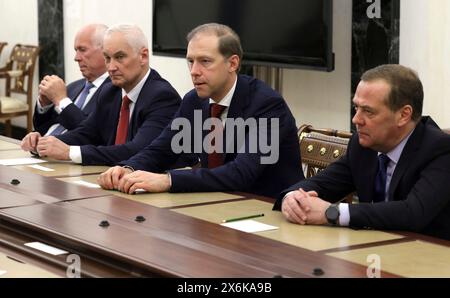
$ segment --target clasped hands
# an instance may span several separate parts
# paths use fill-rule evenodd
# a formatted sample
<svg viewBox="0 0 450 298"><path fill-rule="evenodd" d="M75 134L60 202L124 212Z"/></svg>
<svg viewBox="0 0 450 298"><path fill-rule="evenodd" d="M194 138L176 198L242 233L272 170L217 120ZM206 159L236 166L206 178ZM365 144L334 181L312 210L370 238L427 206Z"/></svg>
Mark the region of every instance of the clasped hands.
<svg viewBox="0 0 450 298"><path fill-rule="evenodd" d="M58 106L61 100L67 97L67 92L66 88L65 83L62 79L55 75L50 75L52 76L47 75L41 80L39 87L39 99L41 106L46 106L53 103L54 105Z"/></svg>
<svg viewBox="0 0 450 298"><path fill-rule="evenodd" d="M143 171L132 171L131 169L119 166L115 166L102 173L97 179L98 184L104 189L111 190L117 190L124 193L133 194L138 190L142 189L148 192L156 193L161 192L167 192L170 188L170 179L168 174L160 174Z"/></svg>
<svg viewBox="0 0 450 298"><path fill-rule="evenodd" d="M323 225L328 223L325 214L326 209L332 204L319 198L317 192L313 191L306 192L300 188L301 189L288 193L283 201L281 211L288 221L303 225Z"/></svg>
<svg viewBox="0 0 450 298"><path fill-rule="evenodd" d="M70 146L53 136L42 137L39 132L31 132L25 136L22 140L21 144L21 148L25 151L29 151L37 154L42 157L47 157L59 160L70 160Z"/></svg>

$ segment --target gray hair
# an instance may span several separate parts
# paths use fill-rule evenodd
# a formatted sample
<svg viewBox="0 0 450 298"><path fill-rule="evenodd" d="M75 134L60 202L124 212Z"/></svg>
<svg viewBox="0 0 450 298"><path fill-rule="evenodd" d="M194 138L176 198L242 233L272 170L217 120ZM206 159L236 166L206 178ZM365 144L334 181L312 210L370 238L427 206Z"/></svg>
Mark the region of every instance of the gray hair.
<svg viewBox="0 0 450 298"><path fill-rule="evenodd" d="M128 43L133 50L137 53L143 48L148 48L148 42L146 37L141 29L137 26L133 24L119 24L111 27L106 30L105 37L108 37L114 33L122 33L125 37Z"/></svg>
<svg viewBox="0 0 450 298"><path fill-rule="evenodd" d="M103 39L108 28L106 25L102 24L93 24L94 28L95 28L93 33L92 36L92 44L98 48L101 48L103 44Z"/></svg>

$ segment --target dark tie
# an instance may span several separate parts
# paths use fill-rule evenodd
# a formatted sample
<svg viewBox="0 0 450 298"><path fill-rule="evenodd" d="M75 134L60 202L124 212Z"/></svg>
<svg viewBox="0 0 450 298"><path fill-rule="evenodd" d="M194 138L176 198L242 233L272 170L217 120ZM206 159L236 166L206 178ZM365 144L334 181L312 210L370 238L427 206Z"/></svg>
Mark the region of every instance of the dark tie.
<svg viewBox="0 0 450 298"><path fill-rule="evenodd" d="M215 151L209 154L208 155L208 168L212 169L220 166L223 165L223 154ZM214 103L213 102L210 106L210 116L213 118L218 118L220 121L220 116L223 112L225 110L226 106L222 106L218 104ZM211 128L211 133L213 137L211 144L213 147L215 144L215 138L219 136L220 136L218 129L223 129L223 127L218 127L216 128L213 124Z"/></svg>
<svg viewBox="0 0 450 298"><path fill-rule="evenodd" d="M375 181L374 197L373 202L381 202L385 201L386 178L387 176L387 166L390 159L387 155L383 154L379 154L378 157L378 169Z"/></svg>
<svg viewBox="0 0 450 298"><path fill-rule="evenodd" d="M128 131L130 112L129 106L131 102L129 98L125 95L122 100L122 102L119 119L116 134L115 145L118 145L123 144L126 142Z"/></svg>
<svg viewBox="0 0 450 298"><path fill-rule="evenodd" d="M75 103L76 106L81 110L85 102L91 88L95 87L95 85L90 82L86 81L85 85L78 99ZM63 125L60 124L49 134L53 136L59 135L66 129Z"/></svg>

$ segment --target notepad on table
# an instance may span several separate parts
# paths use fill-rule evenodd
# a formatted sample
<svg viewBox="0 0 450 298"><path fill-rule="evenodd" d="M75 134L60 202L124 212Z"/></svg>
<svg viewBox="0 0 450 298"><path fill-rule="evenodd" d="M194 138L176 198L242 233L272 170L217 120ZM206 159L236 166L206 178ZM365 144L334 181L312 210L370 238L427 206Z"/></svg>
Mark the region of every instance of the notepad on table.
<svg viewBox="0 0 450 298"><path fill-rule="evenodd" d="M51 172L55 171L54 169L50 168L35 164L31 165L28 165L28 167L36 169L42 171L47 172Z"/></svg>
<svg viewBox="0 0 450 298"><path fill-rule="evenodd" d="M43 163L48 162L45 160L39 159L37 158L29 157L27 158L22 158L4 159L0 159L0 165L10 166L25 165Z"/></svg>
<svg viewBox="0 0 450 298"><path fill-rule="evenodd" d="M88 182L82 180L78 180L76 181L72 181L72 183L79 185L85 186L91 188L101 188L101 186L97 184Z"/></svg>
<svg viewBox="0 0 450 298"><path fill-rule="evenodd" d="M251 220L243 220L241 221L236 221L227 223L223 223L220 225L227 227L239 230L244 232L251 233L266 231L278 229L278 227L258 222L259 221Z"/></svg>
<svg viewBox="0 0 450 298"><path fill-rule="evenodd" d="M26 243L23 245L30 247L44 252L53 255L58 255L67 254L68 252L49 245L39 242L29 242L31 243Z"/></svg>

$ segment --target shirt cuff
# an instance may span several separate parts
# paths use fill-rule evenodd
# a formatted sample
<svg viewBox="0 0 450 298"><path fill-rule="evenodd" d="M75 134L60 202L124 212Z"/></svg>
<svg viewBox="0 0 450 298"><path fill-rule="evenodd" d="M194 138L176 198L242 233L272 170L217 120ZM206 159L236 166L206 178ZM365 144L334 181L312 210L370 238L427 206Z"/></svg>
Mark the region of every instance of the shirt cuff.
<svg viewBox="0 0 450 298"><path fill-rule="evenodd" d="M36 102L37 106L37 110L39 114L43 114L47 112L49 110L55 105L51 104L44 106L41 105L39 98L38 98Z"/></svg>
<svg viewBox="0 0 450 298"><path fill-rule="evenodd" d="M350 218L349 210L349 206L348 203L340 203L339 206L339 215L340 213L339 220L339 225L342 226L349 226Z"/></svg>
<svg viewBox="0 0 450 298"><path fill-rule="evenodd" d="M73 103L68 97L67 97L63 99L58 103L60 104L55 106L55 111L59 114L69 105Z"/></svg>
<svg viewBox="0 0 450 298"><path fill-rule="evenodd" d="M170 172L167 172L167 173L169 180L169 191L171 189L172 185L172 181Z"/></svg>
<svg viewBox="0 0 450 298"><path fill-rule="evenodd" d="M132 167L127 165L123 165L122 167L126 169L128 169L132 171L133 172L136 170Z"/></svg>
<svg viewBox="0 0 450 298"><path fill-rule="evenodd" d="M81 164L82 162L81 147L79 146L70 146L69 153L70 158L74 163Z"/></svg>

